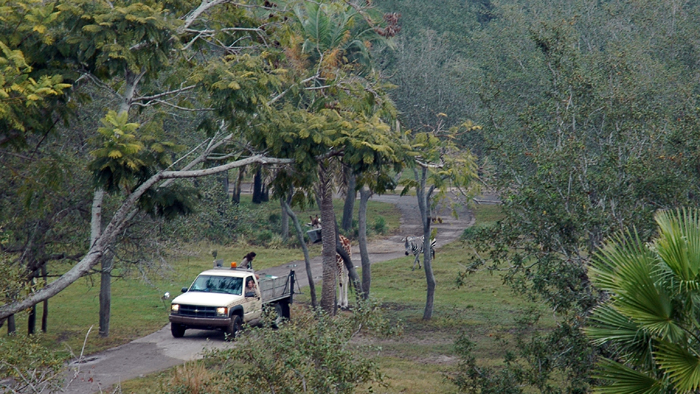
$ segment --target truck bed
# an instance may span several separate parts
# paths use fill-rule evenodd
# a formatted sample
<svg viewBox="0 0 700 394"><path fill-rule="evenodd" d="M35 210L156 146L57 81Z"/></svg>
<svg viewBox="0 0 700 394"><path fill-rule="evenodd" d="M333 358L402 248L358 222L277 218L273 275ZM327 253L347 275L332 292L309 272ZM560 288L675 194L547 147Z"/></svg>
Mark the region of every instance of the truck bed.
<svg viewBox="0 0 700 394"><path fill-rule="evenodd" d="M259 283L262 300L264 304L276 301L284 298L288 298L293 291L293 274L280 277L268 275L260 276Z"/></svg>

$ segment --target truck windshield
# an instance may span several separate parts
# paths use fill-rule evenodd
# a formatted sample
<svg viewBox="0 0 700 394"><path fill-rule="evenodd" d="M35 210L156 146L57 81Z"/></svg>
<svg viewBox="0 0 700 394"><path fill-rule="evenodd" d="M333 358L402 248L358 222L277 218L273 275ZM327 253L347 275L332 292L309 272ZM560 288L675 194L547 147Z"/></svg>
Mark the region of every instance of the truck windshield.
<svg viewBox="0 0 700 394"><path fill-rule="evenodd" d="M196 291L209 292L222 293L236 295L242 295L243 279L238 277L217 276L203 275L199 275L189 289L189 291Z"/></svg>

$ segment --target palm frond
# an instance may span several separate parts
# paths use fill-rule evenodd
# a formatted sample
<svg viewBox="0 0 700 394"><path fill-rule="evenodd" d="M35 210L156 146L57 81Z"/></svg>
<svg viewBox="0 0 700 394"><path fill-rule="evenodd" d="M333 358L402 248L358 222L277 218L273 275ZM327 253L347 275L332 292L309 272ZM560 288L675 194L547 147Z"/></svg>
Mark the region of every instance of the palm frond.
<svg viewBox="0 0 700 394"><path fill-rule="evenodd" d="M652 266L655 260L655 256L645 245L640 239L636 231L615 236L602 248L595 254L592 263L591 272L591 276L599 289L615 292L620 290L620 285L626 283L627 279L619 276L625 274L626 270L623 268L630 265L639 266Z"/></svg>
<svg viewBox="0 0 700 394"><path fill-rule="evenodd" d="M595 387L593 393L610 394L660 394L663 390L663 382L653 377L628 367L624 365L609 359L602 359L598 363L594 377L609 382L609 385Z"/></svg>
<svg viewBox="0 0 700 394"><path fill-rule="evenodd" d="M679 281L695 280L698 272L698 260L700 256L694 256L691 262L689 246L692 242L695 248L700 240L689 240L688 236L693 234L696 238L700 236L697 229L693 230L695 215L684 210L679 210L675 211L662 211L656 215L656 220L660 230L659 237L655 244L658 253L662 259L677 276Z"/></svg>
<svg viewBox="0 0 700 394"><path fill-rule="evenodd" d="M700 389L700 358L689 352L686 348L674 343L663 341L658 345L654 355L659 365L669 376L678 392L688 392Z"/></svg>
<svg viewBox="0 0 700 394"><path fill-rule="evenodd" d="M653 363L652 356L652 337L642 329L642 327L620 313L609 305L604 305L595 309L589 321L592 324L583 330L592 340L593 344L599 346L605 344L614 344L618 350L618 355L635 364L647 367L651 367Z"/></svg>

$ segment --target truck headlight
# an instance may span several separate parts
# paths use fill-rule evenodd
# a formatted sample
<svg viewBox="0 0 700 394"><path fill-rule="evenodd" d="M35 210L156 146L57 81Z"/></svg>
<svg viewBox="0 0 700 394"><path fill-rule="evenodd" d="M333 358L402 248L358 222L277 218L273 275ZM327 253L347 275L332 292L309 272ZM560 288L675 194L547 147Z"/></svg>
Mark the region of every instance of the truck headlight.
<svg viewBox="0 0 700 394"><path fill-rule="evenodd" d="M171 312L174 313L178 313L179 311L179 304L171 304Z"/></svg>
<svg viewBox="0 0 700 394"><path fill-rule="evenodd" d="M218 316L228 317L228 308L226 307L219 307L216 309L217 315Z"/></svg>

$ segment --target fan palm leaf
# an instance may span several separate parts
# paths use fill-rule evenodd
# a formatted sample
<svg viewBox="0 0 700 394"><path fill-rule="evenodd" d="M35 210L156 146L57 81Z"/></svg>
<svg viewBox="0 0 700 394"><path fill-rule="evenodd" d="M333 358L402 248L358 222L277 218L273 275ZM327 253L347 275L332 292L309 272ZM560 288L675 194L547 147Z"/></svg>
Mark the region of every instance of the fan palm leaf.
<svg viewBox="0 0 700 394"><path fill-rule="evenodd" d="M654 353L659 366L667 373L679 392L684 393L694 391L700 389L700 359L696 353L689 351L688 347L679 344L663 341L658 344L657 349Z"/></svg>
<svg viewBox="0 0 700 394"><path fill-rule="evenodd" d="M616 310L609 305L603 305L595 310L590 320L594 325L585 328L584 331L592 340L594 344L598 346L610 343L615 344L618 348L617 353L625 356L633 362L640 365L649 367L653 364L652 353L652 336L643 330L641 326Z"/></svg>
<svg viewBox="0 0 700 394"><path fill-rule="evenodd" d="M595 345L606 345L613 353L617 361L605 359L598 364L599 376L608 384L595 390L601 393L695 392L700 389L700 358L698 351L700 328L699 318L700 286L698 275L700 264L700 218L697 211L685 209L658 213L655 217L660 233L654 243L643 243L636 232L630 232L617 236L595 255L591 270L593 283L600 289L609 292L609 298L605 303L594 310L585 331Z"/></svg>
<svg viewBox="0 0 700 394"><path fill-rule="evenodd" d="M610 380L615 382L609 386L597 387L594 390L595 393L608 394L658 394L665 392L663 382L653 377L641 372L609 359L602 359L598 364L595 377L599 379Z"/></svg>

